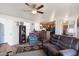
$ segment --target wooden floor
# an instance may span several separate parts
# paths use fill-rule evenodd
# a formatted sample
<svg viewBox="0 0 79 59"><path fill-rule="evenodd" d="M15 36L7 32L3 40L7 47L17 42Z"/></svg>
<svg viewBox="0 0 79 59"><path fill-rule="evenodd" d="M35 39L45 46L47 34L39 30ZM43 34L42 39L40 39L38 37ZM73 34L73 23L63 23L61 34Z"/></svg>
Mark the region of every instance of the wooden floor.
<svg viewBox="0 0 79 59"><path fill-rule="evenodd" d="M46 54L42 51L44 50L35 50L37 51L33 51L21 53L16 54L13 56L46 56Z"/></svg>

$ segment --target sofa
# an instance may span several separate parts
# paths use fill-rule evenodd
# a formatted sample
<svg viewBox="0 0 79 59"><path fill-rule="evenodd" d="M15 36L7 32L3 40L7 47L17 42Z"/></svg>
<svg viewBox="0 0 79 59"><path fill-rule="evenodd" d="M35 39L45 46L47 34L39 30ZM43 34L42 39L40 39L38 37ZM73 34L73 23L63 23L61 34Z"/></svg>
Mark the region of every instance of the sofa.
<svg viewBox="0 0 79 59"><path fill-rule="evenodd" d="M79 45L79 39L73 37L69 37L60 35L54 35L56 34L52 35L51 35L50 39L47 41L43 42L43 49L45 53L49 56L73 56L78 55Z"/></svg>

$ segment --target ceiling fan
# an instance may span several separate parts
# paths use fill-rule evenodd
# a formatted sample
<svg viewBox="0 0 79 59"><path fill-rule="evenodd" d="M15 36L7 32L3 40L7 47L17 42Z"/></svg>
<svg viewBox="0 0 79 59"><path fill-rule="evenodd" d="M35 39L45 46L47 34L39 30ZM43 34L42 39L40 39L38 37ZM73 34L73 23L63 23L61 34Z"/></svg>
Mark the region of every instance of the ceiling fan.
<svg viewBox="0 0 79 59"><path fill-rule="evenodd" d="M37 7L36 4L33 4L31 5L27 3L24 4L28 6L33 10L31 10L33 14L39 13L41 14L45 13L41 11L38 11L45 6L43 5L41 5Z"/></svg>

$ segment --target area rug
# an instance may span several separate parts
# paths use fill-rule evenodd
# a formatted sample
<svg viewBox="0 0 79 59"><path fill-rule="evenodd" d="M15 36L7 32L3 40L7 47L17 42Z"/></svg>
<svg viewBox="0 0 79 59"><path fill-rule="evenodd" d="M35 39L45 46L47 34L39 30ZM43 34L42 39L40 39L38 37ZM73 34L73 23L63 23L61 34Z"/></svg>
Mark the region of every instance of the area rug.
<svg viewBox="0 0 79 59"><path fill-rule="evenodd" d="M42 45L35 45L31 46L18 46L16 54L17 53L21 53L31 51L42 49Z"/></svg>

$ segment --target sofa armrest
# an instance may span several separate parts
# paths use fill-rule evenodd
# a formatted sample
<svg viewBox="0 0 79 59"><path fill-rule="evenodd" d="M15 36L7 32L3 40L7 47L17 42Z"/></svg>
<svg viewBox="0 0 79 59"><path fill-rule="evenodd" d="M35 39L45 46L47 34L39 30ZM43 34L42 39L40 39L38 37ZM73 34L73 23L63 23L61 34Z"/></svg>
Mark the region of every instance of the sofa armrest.
<svg viewBox="0 0 79 59"><path fill-rule="evenodd" d="M60 50L59 53L64 56L73 56L77 55L77 51L74 49L67 49L63 50Z"/></svg>

